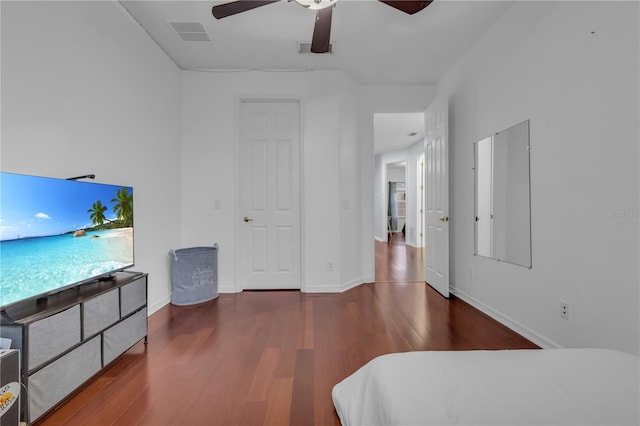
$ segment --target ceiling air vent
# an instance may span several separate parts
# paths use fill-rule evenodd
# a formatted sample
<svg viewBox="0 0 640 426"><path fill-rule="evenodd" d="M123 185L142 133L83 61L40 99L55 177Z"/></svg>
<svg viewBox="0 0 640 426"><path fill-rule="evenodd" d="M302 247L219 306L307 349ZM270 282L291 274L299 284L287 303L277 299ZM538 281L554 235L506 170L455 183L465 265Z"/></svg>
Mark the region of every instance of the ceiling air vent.
<svg viewBox="0 0 640 426"><path fill-rule="evenodd" d="M305 42L299 42L298 45L298 53L301 54L311 54L311 43ZM329 47L329 51L326 53L332 54L333 52L333 43L330 43Z"/></svg>
<svg viewBox="0 0 640 426"><path fill-rule="evenodd" d="M182 40L187 41L212 41L201 22L168 22L181 38Z"/></svg>

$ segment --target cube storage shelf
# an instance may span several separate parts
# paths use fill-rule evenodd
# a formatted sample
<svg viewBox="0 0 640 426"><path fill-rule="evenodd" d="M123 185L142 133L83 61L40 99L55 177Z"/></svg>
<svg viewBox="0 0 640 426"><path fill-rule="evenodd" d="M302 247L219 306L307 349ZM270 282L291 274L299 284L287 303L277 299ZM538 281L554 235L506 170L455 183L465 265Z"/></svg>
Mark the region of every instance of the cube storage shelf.
<svg viewBox="0 0 640 426"><path fill-rule="evenodd" d="M12 339L11 348L19 349L21 354L21 379L26 388L26 394L22 395L23 404L22 421L32 423L50 411L114 360L140 341L147 338L147 274L127 271L114 274L112 279L85 284L48 297L45 302L38 303L34 301L12 307L6 312L13 320L11 324L3 324L0 328L0 337Z"/></svg>

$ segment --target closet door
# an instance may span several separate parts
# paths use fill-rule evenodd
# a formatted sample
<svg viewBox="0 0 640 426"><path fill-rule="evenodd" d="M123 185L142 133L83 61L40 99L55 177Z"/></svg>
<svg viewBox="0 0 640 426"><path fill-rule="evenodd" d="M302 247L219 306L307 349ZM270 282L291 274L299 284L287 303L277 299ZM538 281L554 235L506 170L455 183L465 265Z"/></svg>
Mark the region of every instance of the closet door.
<svg viewBox="0 0 640 426"><path fill-rule="evenodd" d="M300 178L300 107L297 101L242 101L241 107L240 150L240 203L238 223L240 239L237 259L240 266L240 281L243 289L299 289L301 285Z"/></svg>

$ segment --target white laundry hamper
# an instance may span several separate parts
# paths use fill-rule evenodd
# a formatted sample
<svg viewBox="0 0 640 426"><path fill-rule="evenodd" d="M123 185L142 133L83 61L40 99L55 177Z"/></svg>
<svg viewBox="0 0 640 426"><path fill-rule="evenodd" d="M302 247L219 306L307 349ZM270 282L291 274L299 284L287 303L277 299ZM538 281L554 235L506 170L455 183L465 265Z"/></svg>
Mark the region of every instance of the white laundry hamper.
<svg viewBox="0 0 640 426"><path fill-rule="evenodd" d="M171 257L171 278L172 284L171 303L179 306L201 303L218 298L218 261L217 259L218 243L211 247L194 247L175 250L171 250L169 254Z"/></svg>

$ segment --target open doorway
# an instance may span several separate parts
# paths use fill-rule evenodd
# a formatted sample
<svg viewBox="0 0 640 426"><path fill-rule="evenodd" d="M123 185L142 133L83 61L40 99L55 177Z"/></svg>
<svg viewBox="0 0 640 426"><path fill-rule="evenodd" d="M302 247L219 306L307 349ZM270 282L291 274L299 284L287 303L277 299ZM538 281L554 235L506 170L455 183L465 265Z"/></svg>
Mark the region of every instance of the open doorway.
<svg viewBox="0 0 640 426"><path fill-rule="evenodd" d="M393 163L386 163L386 173L387 177L386 182L387 192L386 196L387 202L387 241L400 240L404 242L406 238L406 219L407 207L406 174L406 161L401 161Z"/></svg>
<svg viewBox="0 0 640 426"><path fill-rule="evenodd" d="M424 112L416 113L398 113L374 114L374 138L375 160L375 223L376 227L375 240L375 282L399 282L424 281L424 223L422 203L424 199L424 167L420 168L420 159L424 157Z"/></svg>

